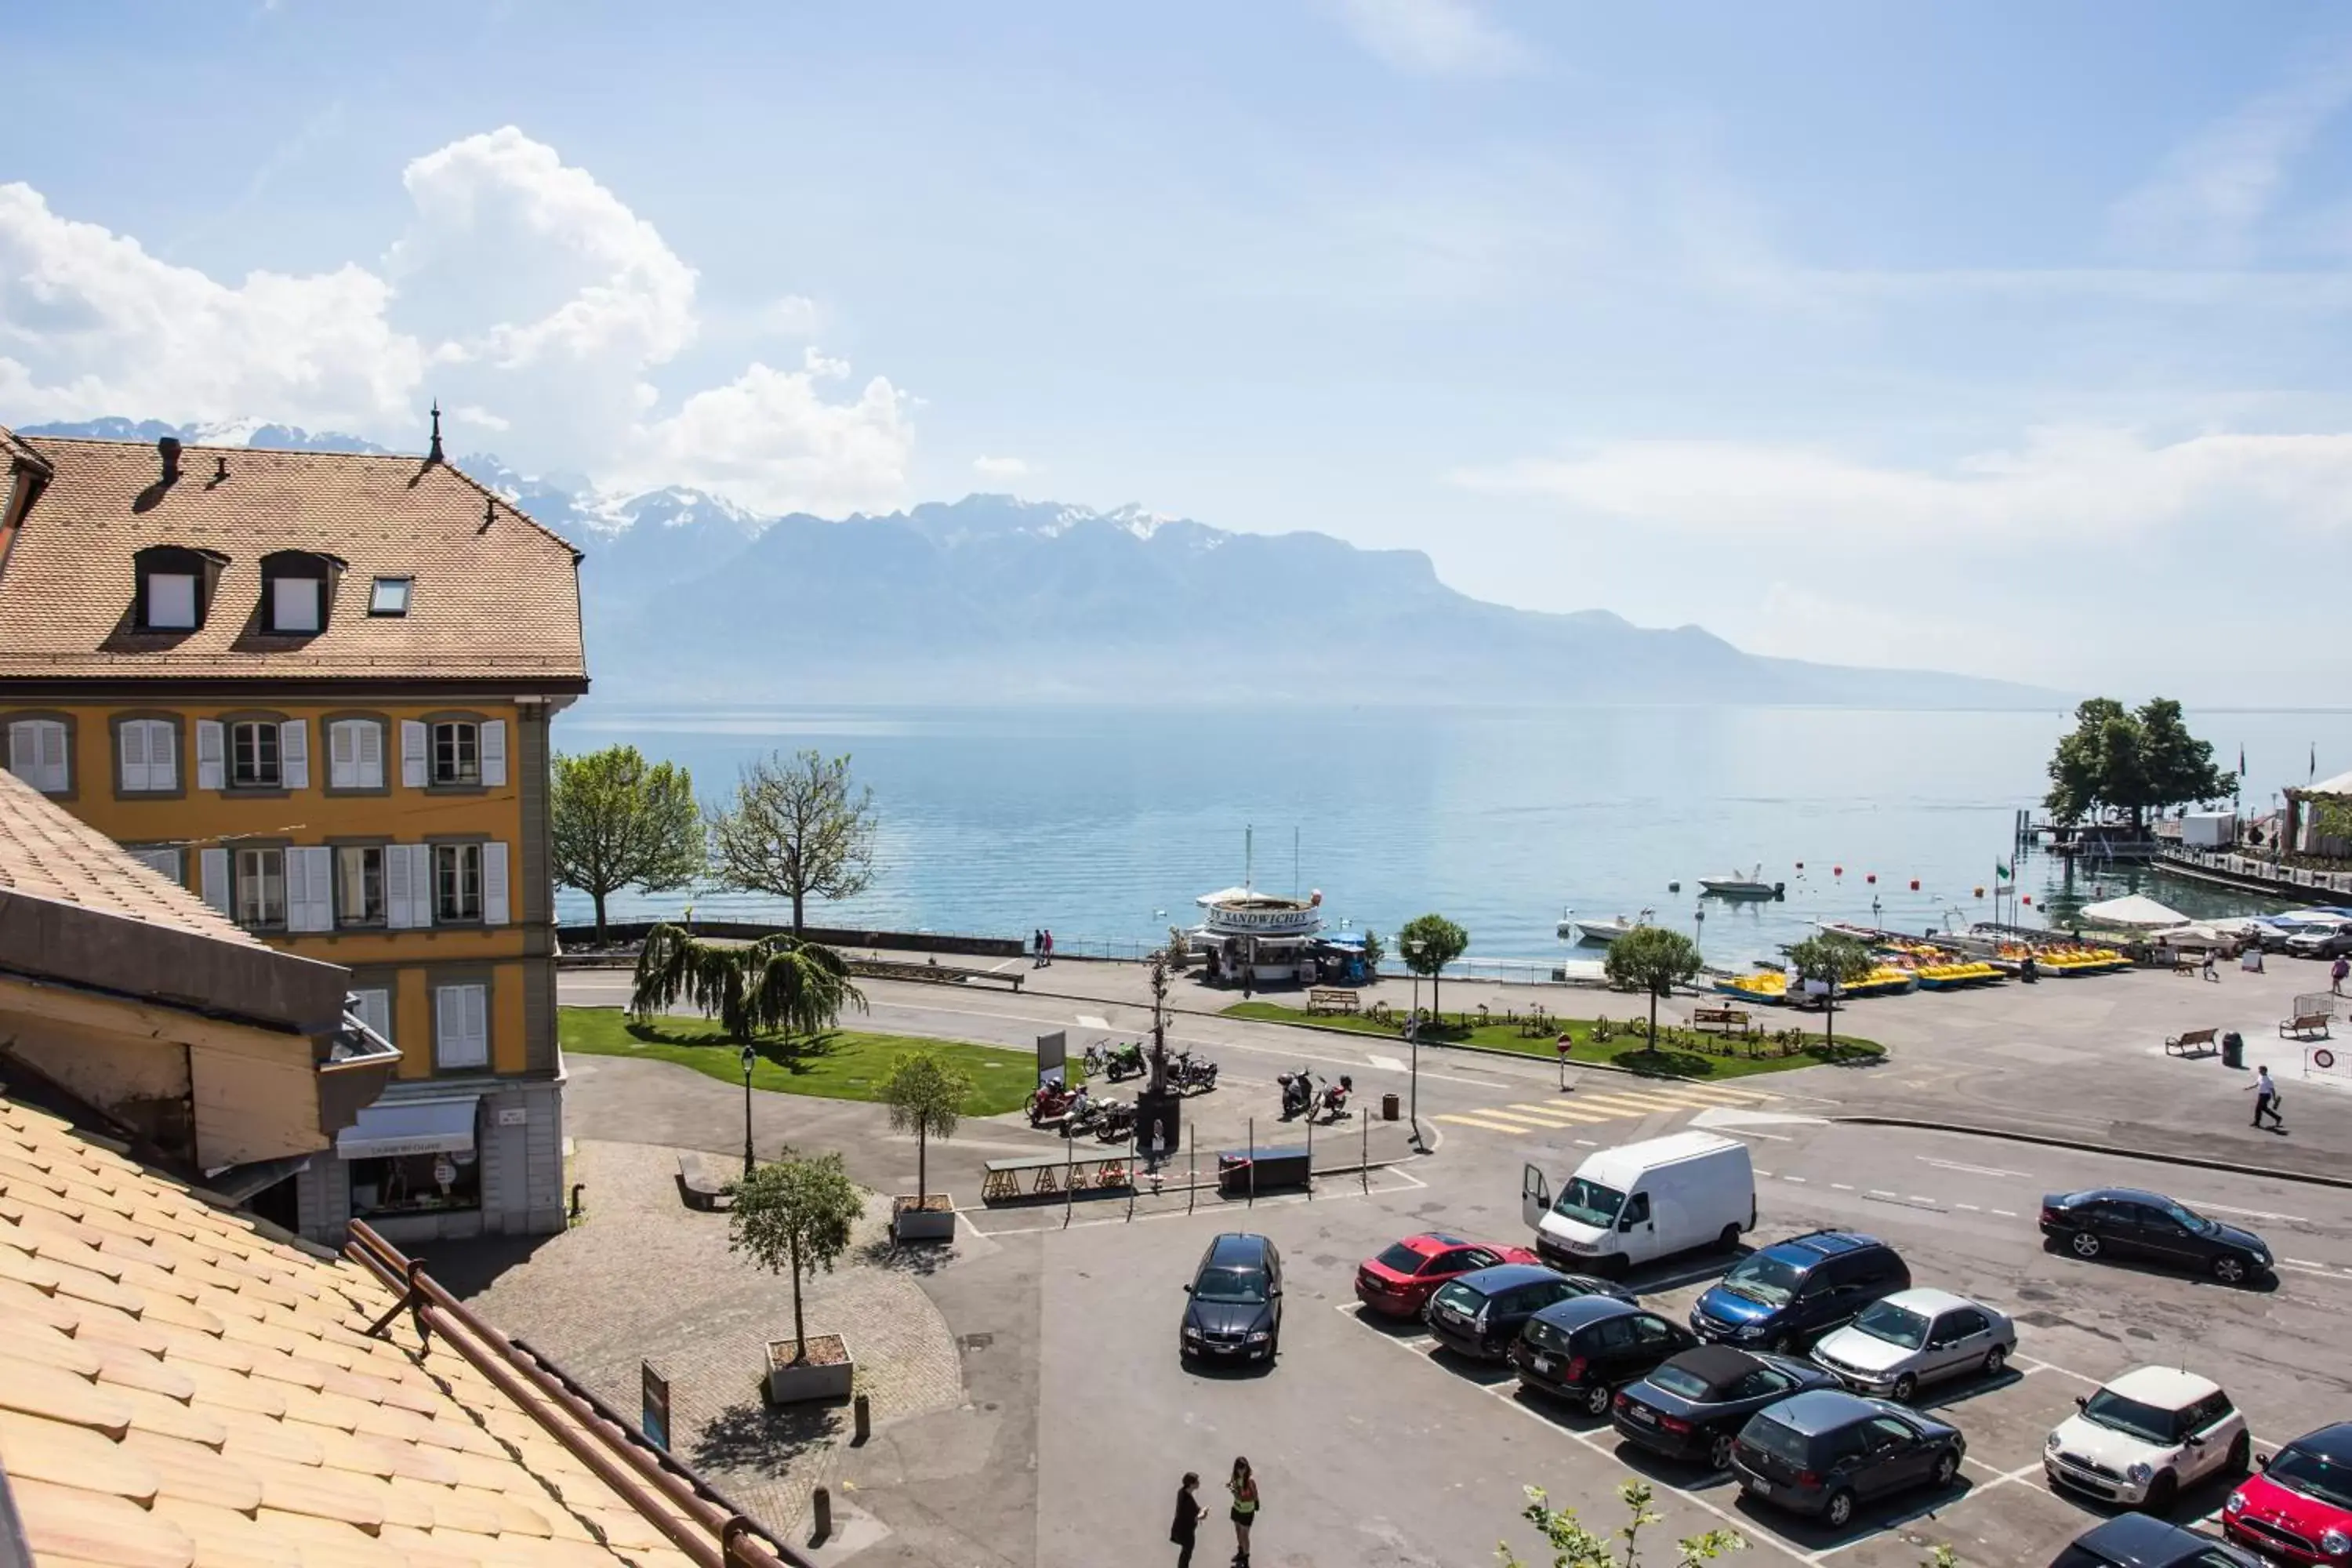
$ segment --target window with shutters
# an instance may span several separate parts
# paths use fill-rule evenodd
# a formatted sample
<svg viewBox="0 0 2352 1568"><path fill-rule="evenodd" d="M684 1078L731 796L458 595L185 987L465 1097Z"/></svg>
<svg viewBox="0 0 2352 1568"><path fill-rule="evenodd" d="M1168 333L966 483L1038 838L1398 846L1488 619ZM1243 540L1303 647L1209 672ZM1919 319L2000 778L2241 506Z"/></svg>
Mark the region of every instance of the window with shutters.
<svg viewBox="0 0 2352 1568"><path fill-rule="evenodd" d="M362 986L349 993L348 1009L386 1043L395 1043L393 1024L392 992L387 986Z"/></svg>
<svg viewBox="0 0 2352 1568"><path fill-rule="evenodd" d="M60 718L26 718L11 719L6 727L7 770L38 791L54 796L72 794L72 781L69 762L72 734L68 721Z"/></svg>
<svg viewBox="0 0 2352 1568"><path fill-rule="evenodd" d="M443 1071L488 1068L489 1060L487 1022L488 986L478 984L437 985L435 994L435 1054L436 1069Z"/></svg>
<svg viewBox="0 0 2352 1568"><path fill-rule="evenodd" d="M116 721L116 736L118 792L124 795L179 793L179 725L173 720L131 718Z"/></svg>
<svg viewBox="0 0 2352 1568"><path fill-rule="evenodd" d="M241 848L235 853L234 908L236 923L250 928L283 928L287 922L287 899L285 853L281 847Z"/></svg>
<svg viewBox="0 0 2352 1568"><path fill-rule="evenodd" d="M328 788L337 791L372 791L385 788L385 724L378 719L340 719L330 721L327 728L329 751Z"/></svg>
<svg viewBox="0 0 2352 1568"><path fill-rule="evenodd" d="M481 784L480 750L480 725L468 721L444 721L432 724L432 783L436 785L472 785Z"/></svg>
<svg viewBox="0 0 2352 1568"><path fill-rule="evenodd" d="M476 844L436 845L433 848L434 887L434 915L436 922L477 921L482 919L482 846Z"/></svg>
<svg viewBox="0 0 2352 1568"><path fill-rule="evenodd" d="M335 889L335 922L338 927L383 926L386 921L384 849L378 846L342 846L336 848Z"/></svg>
<svg viewBox="0 0 2352 1568"><path fill-rule="evenodd" d="M281 727L277 721L240 721L230 725L229 788L274 788L281 786Z"/></svg>

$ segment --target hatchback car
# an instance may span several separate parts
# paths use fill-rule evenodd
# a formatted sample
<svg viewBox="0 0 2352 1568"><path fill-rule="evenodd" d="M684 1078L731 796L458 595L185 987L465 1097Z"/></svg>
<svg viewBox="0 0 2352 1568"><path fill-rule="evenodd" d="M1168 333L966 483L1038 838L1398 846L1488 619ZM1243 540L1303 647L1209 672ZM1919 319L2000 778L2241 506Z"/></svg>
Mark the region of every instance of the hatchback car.
<svg viewBox="0 0 2352 1568"><path fill-rule="evenodd" d="M1180 1356L1232 1363L1271 1360L1278 1352L1282 1301L1282 1265L1276 1247L1267 1237L1234 1232L1214 1237L1202 1257L1192 1281L1183 1287L1190 1298L1180 1331Z"/></svg>
<svg viewBox="0 0 2352 1568"><path fill-rule="evenodd" d="M1718 1345L1703 1345L1675 1354L1647 1376L1618 1392L1611 1406L1612 1422L1624 1437L1654 1453L1720 1470L1729 1469L1731 1447L1742 1425L1756 1412L1808 1388L1836 1386L1836 1380L1822 1368L1802 1362Z"/></svg>
<svg viewBox="0 0 2352 1568"><path fill-rule="evenodd" d="M1473 1242L1445 1233L1427 1233L1403 1238L1359 1266L1355 1284L1357 1298L1368 1310L1391 1317L1417 1318L1438 1289L1468 1273L1507 1263L1535 1265L1541 1259L1529 1248Z"/></svg>
<svg viewBox="0 0 2352 1568"><path fill-rule="evenodd" d="M2040 1212L2040 1230L2082 1259L2110 1256L2133 1258L2208 1275L2223 1283L2236 1285L2272 1270L2273 1256L2263 1240L2252 1231L2210 1219L2162 1194L2135 1189L2104 1188L2045 1195Z"/></svg>
<svg viewBox="0 0 2352 1568"><path fill-rule="evenodd" d="M1649 1374L1671 1356L1696 1347L1698 1342L1688 1331L1658 1314L1619 1298L1589 1294L1548 1307L1529 1320L1509 1353L1523 1387L1569 1399L1595 1417L1609 1414L1615 1389Z"/></svg>
<svg viewBox="0 0 2352 1568"><path fill-rule="evenodd" d="M1957 1429L1904 1406L1826 1388L1797 1394L1750 1417L1733 1446L1732 1466L1746 1494L1793 1511L1817 1516L1833 1529L1844 1529L1861 1503L1921 1486L1949 1487L1966 1453L1966 1440Z"/></svg>
<svg viewBox="0 0 2352 1568"><path fill-rule="evenodd" d="M2135 1512L2110 1518L2068 1544L2051 1563L2048 1568L2263 1568L2258 1558L2186 1529Z"/></svg>
<svg viewBox="0 0 2352 1568"><path fill-rule="evenodd" d="M2014 1325L2005 1314L1944 1290L1922 1288L1896 1292L1864 1308L1850 1324L1834 1331L1813 1348L1812 1359L1853 1390L1909 1403L1921 1384L1964 1374L1995 1375L2001 1372L2017 1343Z"/></svg>
<svg viewBox="0 0 2352 1568"><path fill-rule="evenodd" d="M2044 1471L2052 1485L2160 1514L2168 1509L2181 1488L2218 1473L2242 1476L2251 1463L2251 1439L2246 1422L2224 1392L2210 1379L2175 1368L2145 1366L2111 1381L2078 1403L2081 1408L2050 1434L2045 1444Z"/></svg>
<svg viewBox="0 0 2352 1568"><path fill-rule="evenodd" d="M1823 1230L1808 1233L1767 1246L1739 1261L1696 1303L1690 1313L1689 1326L1701 1339L1790 1353L1820 1335L1844 1323L1873 1301L1911 1285L1909 1270L1892 1247L1877 1238L1858 1233Z"/></svg>
<svg viewBox="0 0 2352 1568"><path fill-rule="evenodd" d="M1588 1277L1565 1275L1540 1265L1506 1264L1473 1272L1440 1287L1431 1297L1423 1320L1441 1346L1481 1361L1506 1359L1524 1325L1538 1313L1558 1302L1591 1295L1619 1299L1622 1288Z"/></svg>
<svg viewBox="0 0 2352 1568"><path fill-rule="evenodd" d="M2284 952L2291 956L2315 959L2329 959L2352 953L2352 921L2329 927L2314 924L2291 934L2285 942Z"/></svg>
<svg viewBox="0 0 2352 1568"><path fill-rule="evenodd" d="M2341 1564L2352 1561L2352 1423L2337 1423L2296 1438L2274 1453L2228 1498L2222 1518L2226 1536L2271 1556L2295 1564Z"/></svg>

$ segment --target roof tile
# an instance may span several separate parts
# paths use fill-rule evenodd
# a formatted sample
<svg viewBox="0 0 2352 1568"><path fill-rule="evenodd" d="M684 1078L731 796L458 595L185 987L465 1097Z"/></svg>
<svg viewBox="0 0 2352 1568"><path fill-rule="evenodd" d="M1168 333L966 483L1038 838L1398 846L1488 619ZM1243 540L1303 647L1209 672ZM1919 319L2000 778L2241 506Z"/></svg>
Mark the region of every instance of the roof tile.
<svg viewBox="0 0 2352 1568"><path fill-rule="evenodd" d="M52 1366L0 1353L0 1409L76 1425L118 1438L136 1416L137 1390L102 1389L89 1379Z"/></svg>
<svg viewBox="0 0 2352 1568"><path fill-rule="evenodd" d="M105 1389L106 1394L121 1401L129 1407L131 1427L196 1443L217 1449L226 1440L227 1429L214 1414L144 1390L114 1386Z"/></svg>
<svg viewBox="0 0 2352 1568"><path fill-rule="evenodd" d="M122 1440L124 1448L146 1461L158 1475L162 1495L215 1504L248 1514L261 1503L261 1487L249 1469L211 1447L133 1427Z"/></svg>
<svg viewBox="0 0 2352 1568"><path fill-rule="evenodd" d="M145 1507L152 1504L162 1484L157 1471L132 1451L104 1436L84 1427L0 1410L0 1464L13 1479L27 1477L119 1496Z"/></svg>
<svg viewBox="0 0 2352 1568"><path fill-rule="evenodd" d="M196 1568L303 1568L299 1548L281 1540L250 1517L250 1509L239 1510L194 1499L168 1496L159 1500L154 1511L184 1531L196 1546Z"/></svg>
<svg viewBox="0 0 2352 1568"><path fill-rule="evenodd" d="M37 1561L55 1554L129 1568L194 1568L194 1545L177 1525L121 1498L28 1478L10 1484Z"/></svg>

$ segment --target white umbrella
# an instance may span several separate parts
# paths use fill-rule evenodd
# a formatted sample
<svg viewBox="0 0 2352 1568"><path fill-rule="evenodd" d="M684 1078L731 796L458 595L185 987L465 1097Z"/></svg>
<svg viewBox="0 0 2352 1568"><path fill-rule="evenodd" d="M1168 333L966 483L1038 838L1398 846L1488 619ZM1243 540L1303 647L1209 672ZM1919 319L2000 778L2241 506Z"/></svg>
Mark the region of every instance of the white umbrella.
<svg viewBox="0 0 2352 1568"><path fill-rule="evenodd" d="M2189 917L2143 895L2133 894L2085 906L2079 912L2084 923L2120 928L2160 928L2179 926L2189 922Z"/></svg>

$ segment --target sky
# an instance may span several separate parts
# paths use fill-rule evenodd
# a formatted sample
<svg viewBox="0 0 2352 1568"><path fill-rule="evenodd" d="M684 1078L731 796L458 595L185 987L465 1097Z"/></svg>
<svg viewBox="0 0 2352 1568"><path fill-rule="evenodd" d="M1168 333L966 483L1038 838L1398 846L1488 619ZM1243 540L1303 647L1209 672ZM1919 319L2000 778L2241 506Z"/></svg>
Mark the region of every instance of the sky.
<svg viewBox="0 0 2352 1568"><path fill-rule="evenodd" d="M0 425L96 417L282 421L419 449L436 398L455 448L621 490L688 483L765 512L880 510L980 489L1426 552L1454 587L1528 609L1610 608L1643 625L1699 624L1752 651L1845 663L1943 668L2211 704L2352 706L2343 597L2352 579L2352 13L2318 4L1582 5L1419 0L623 6L574 0L357 7L307 1L6 3L11 111L0 138Z"/></svg>

